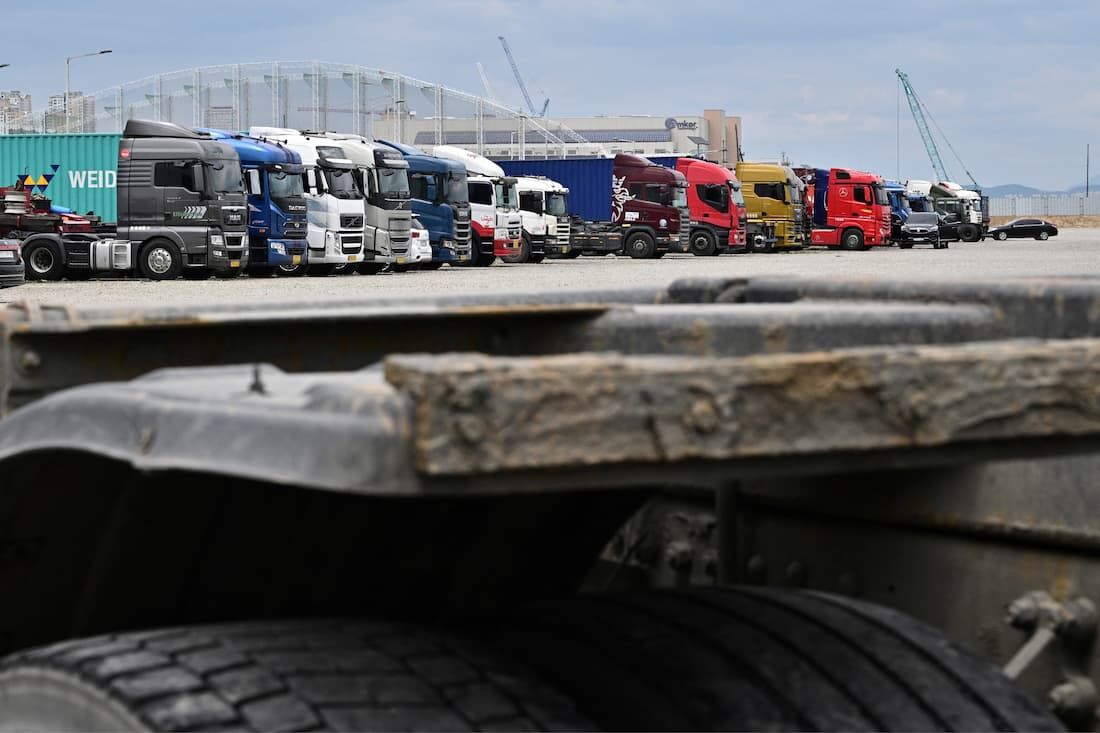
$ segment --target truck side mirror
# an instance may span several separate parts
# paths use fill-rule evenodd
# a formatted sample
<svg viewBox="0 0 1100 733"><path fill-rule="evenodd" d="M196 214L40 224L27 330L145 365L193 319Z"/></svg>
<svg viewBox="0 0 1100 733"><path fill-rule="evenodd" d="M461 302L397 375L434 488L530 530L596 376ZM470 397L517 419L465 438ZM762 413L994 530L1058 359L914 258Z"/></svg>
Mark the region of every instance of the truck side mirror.
<svg viewBox="0 0 1100 733"><path fill-rule="evenodd" d="M246 171L246 179L248 186L248 192L254 195L258 195L262 193L262 189L260 173L258 169L253 168Z"/></svg>
<svg viewBox="0 0 1100 733"><path fill-rule="evenodd" d="M306 180L306 189L310 192L319 194L322 193L319 189L317 171L313 168L307 169L305 174Z"/></svg>
<svg viewBox="0 0 1100 733"><path fill-rule="evenodd" d="M205 185L204 166L200 163L194 163L191 168L193 180L193 192L202 193L206 191Z"/></svg>

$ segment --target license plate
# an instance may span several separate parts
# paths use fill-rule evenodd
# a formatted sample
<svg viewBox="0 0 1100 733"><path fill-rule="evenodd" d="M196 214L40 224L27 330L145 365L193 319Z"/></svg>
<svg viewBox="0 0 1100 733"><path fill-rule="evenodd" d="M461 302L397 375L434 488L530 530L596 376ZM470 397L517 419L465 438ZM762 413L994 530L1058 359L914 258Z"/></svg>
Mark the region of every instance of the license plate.
<svg viewBox="0 0 1100 733"><path fill-rule="evenodd" d="M15 262L15 252L10 250L6 250L4 251L0 251L0 261L4 261Z"/></svg>
<svg viewBox="0 0 1100 733"><path fill-rule="evenodd" d="M229 264L231 268L239 268L240 264L240 260L231 260Z"/></svg>
<svg viewBox="0 0 1100 733"><path fill-rule="evenodd" d="M292 258L292 264L295 265L299 265L301 262L301 255L293 255Z"/></svg>
<svg viewBox="0 0 1100 733"><path fill-rule="evenodd" d="M520 239L516 239L512 241L512 248L517 249L520 247Z"/></svg>
<svg viewBox="0 0 1100 733"><path fill-rule="evenodd" d="M402 257L398 257L397 259L396 257L396 263L399 264L405 264L406 262L406 258Z"/></svg>
<svg viewBox="0 0 1100 733"><path fill-rule="evenodd" d="M349 255L348 257L348 261L351 262L357 262L360 256L356 255Z"/></svg>

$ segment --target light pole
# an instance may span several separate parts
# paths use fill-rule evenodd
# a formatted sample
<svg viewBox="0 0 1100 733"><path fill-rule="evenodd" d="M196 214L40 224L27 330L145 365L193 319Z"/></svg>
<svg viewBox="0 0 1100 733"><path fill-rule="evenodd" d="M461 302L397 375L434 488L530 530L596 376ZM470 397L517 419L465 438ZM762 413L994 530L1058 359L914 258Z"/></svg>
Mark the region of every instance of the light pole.
<svg viewBox="0 0 1100 733"><path fill-rule="evenodd" d="M4 68L10 66L10 64L8 63L2 63L4 64L0 64L0 68Z"/></svg>
<svg viewBox="0 0 1100 733"><path fill-rule="evenodd" d="M65 126L65 132L70 132L71 123L70 110L70 67L71 61L76 59L100 55L112 53L112 49L105 49L98 51L66 57L66 79L64 100Z"/></svg>

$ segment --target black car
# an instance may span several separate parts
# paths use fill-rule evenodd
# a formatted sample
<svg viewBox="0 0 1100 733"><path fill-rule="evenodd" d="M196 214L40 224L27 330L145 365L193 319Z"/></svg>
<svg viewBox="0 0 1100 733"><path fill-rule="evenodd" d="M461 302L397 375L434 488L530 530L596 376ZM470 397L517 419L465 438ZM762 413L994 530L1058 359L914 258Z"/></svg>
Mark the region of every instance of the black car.
<svg viewBox="0 0 1100 733"><path fill-rule="evenodd" d="M940 234L940 218L935 212L912 212L905 223L900 227L897 245L904 249L911 248L917 243L930 244L936 249L949 247L947 242L942 240Z"/></svg>
<svg viewBox="0 0 1100 733"><path fill-rule="evenodd" d="M19 240L9 239L0 239L0 288L22 285L25 279L24 263L21 254L21 246Z"/></svg>
<svg viewBox="0 0 1100 733"><path fill-rule="evenodd" d="M1046 241L1049 237L1058 235L1058 228L1050 222L1038 219L1021 218L1009 222L999 227L990 228L987 236L1003 241L1009 238L1032 238Z"/></svg>

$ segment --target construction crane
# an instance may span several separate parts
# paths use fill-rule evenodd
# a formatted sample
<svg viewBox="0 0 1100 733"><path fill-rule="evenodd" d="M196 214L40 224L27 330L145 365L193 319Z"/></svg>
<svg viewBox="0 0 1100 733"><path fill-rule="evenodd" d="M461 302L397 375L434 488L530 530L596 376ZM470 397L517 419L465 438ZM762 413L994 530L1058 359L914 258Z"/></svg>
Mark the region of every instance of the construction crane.
<svg viewBox="0 0 1100 733"><path fill-rule="evenodd" d="M506 40L504 36L497 36L506 55L512 71L532 116L545 116L550 101L548 97L543 104L541 113L537 113L530 95Z"/></svg>
<svg viewBox="0 0 1100 733"><path fill-rule="evenodd" d="M937 144L928 123L930 119L958 162L961 166L975 189L980 190L980 186L969 171L940 127L914 90L907 74L896 68L895 72L899 79L906 97L916 125L920 134L935 174L942 181L948 181L949 177Z"/></svg>
<svg viewBox="0 0 1100 733"><path fill-rule="evenodd" d="M489 81L487 75L481 62L476 62L476 66L487 98L490 101L496 103L497 100Z"/></svg>

